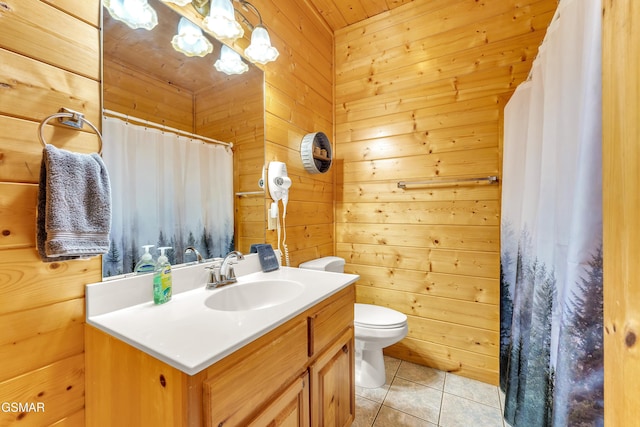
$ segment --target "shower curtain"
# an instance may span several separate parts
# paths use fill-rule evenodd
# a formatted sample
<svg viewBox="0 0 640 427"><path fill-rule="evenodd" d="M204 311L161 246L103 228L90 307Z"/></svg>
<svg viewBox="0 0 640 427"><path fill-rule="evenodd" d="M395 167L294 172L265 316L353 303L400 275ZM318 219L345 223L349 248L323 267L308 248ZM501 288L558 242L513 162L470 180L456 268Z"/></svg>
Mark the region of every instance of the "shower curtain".
<svg viewBox="0 0 640 427"><path fill-rule="evenodd" d="M186 247L193 246L206 258L223 256L234 247L233 192L233 159L231 150L221 145L217 145L159 130L131 124L116 118L103 117L103 159L109 171L112 189L112 222L110 251L103 257L103 276L107 277L132 272L136 263L144 251L141 245L154 245L151 251L155 258L159 254L158 247L167 246L173 247L167 254L172 265L195 260L194 255L187 259L184 253Z"/></svg>
<svg viewBox="0 0 640 427"><path fill-rule="evenodd" d="M603 304L601 176L601 0L562 0L532 68L530 78L518 87L505 109L501 238L501 344L500 348L501 386L506 394L505 417L514 427L553 426L603 426L603 345L602 326Z"/></svg>

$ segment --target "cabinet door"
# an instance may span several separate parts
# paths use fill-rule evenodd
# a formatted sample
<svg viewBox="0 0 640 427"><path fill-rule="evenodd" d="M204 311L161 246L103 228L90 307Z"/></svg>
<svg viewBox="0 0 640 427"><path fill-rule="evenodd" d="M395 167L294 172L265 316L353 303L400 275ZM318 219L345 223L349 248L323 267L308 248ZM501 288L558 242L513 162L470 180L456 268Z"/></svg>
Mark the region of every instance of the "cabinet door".
<svg viewBox="0 0 640 427"><path fill-rule="evenodd" d="M312 417L311 426L316 427L349 427L355 419L355 398L354 347L353 329L349 328L310 366L311 382L311 413Z"/></svg>
<svg viewBox="0 0 640 427"><path fill-rule="evenodd" d="M309 427L310 423L309 408L309 375L306 373L299 378L280 395L247 426L251 427Z"/></svg>
<svg viewBox="0 0 640 427"><path fill-rule="evenodd" d="M285 329L279 328L237 351L233 355L218 362L207 370L208 379L203 382L203 399L204 427L245 427L248 420L262 407L289 384L306 370L307 354L307 323L304 317L287 324Z"/></svg>

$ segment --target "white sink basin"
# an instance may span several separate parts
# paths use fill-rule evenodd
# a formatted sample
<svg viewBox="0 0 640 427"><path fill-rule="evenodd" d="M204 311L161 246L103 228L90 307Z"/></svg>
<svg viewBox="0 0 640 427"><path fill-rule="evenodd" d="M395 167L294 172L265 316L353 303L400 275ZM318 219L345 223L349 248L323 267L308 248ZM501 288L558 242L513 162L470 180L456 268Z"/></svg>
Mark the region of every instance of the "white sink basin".
<svg viewBox="0 0 640 427"><path fill-rule="evenodd" d="M223 311L241 311L258 310L276 306L292 300L302 294L305 286L301 283L296 281L286 280L259 280L261 281L241 282L229 285L218 290L205 300L205 305L211 309Z"/></svg>

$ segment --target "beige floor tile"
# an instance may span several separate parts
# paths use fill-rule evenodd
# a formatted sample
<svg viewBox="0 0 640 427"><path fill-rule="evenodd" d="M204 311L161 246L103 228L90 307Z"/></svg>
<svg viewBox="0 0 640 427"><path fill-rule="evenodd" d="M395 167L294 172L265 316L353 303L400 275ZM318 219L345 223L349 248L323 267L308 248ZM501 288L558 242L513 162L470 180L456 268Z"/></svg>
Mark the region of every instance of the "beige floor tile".
<svg viewBox="0 0 640 427"><path fill-rule="evenodd" d="M496 408L500 408L499 388L482 382L449 373L447 373L445 381L444 390L445 392Z"/></svg>
<svg viewBox="0 0 640 427"><path fill-rule="evenodd" d="M489 406L447 393L445 392L443 398L439 424L440 427L468 427L472 426L493 427L503 427L503 421L501 412L499 408Z"/></svg>
<svg viewBox="0 0 640 427"><path fill-rule="evenodd" d="M401 365L402 361L398 359L388 356L384 355L383 358L384 358L385 370L386 378L388 383L391 383L397 372L400 365Z"/></svg>
<svg viewBox="0 0 640 427"><path fill-rule="evenodd" d="M413 416L383 405L372 427L437 427L437 425Z"/></svg>
<svg viewBox="0 0 640 427"><path fill-rule="evenodd" d="M443 393L440 390L396 377L393 381L385 399L383 405L388 406L408 414L433 423L437 423L439 415L441 402Z"/></svg>
<svg viewBox="0 0 640 427"><path fill-rule="evenodd" d="M510 427L502 418L504 403L504 397L499 388L462 377L385 356L386 384L382 387L374 389L356 388L356 419L351 427Z"/></svg>
<svg viewBox="0 0 640 427"><path fill-rule="evenodd" d="M441 390L443 390L445 379L445 372L439 370L409 362L402 361L396 375L398 377L431 387Z"/></svg>
<svg viewBox="0 0 640 427"><path fill-rule="evenodd" d="M354 424L353 422L352 427L371 427L380 409L381 403L370 400L360 396L356 396L356 414Z"/></svg>

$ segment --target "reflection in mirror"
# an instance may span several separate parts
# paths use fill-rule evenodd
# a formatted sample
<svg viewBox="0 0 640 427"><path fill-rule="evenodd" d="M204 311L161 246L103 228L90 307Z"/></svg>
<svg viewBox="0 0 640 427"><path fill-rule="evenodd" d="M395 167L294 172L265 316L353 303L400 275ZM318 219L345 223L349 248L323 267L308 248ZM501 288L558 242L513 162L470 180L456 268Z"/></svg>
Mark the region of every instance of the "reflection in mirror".
<svg viewBox="0 0 640 427"><path fill-rule="evenodd" d="M226 75L216 70L213 65L220 55L222 45L212 37L207 36L214 52L203 57L188 57L172 48L172 39L178 33L179 15L158 0L149 0L158 15L158 24L153 30L133 29L113 19L105 9L103 16L103 100L105 112L104 132L108 132L107 117L118 116L130 125L137 125L149 129L156 128L155 133L182 133L199 135L211 147L210 139L233 143L233 159L231 199L231 215L235 220L230 244L226 247L224 239L217 243L218 250L227 252L231 247L248 253L251 244L265 242L265 220L264 197L258 186L264 162L264 78L261 70L247 61L249 70L242 75ZM187 243L172 243L173 236L160 236L158 231L158 237L153 242L138 242L125 253L111 253L104 256L105 267L110 257L118 257L124 266L122 273L132 270L137 260L143 253L142 245L146 244L174 246L173 264L195 261L194 255L183 255L184 249L191 242L204 257L218 256L203 242L205 233L187 232ZM172 197L171 201L178 212L190 212L206 204L209 217L223 221L218 210L221 204L203 192L204 202L188 202L182 197ZM144 182L126 181L130 192L135 188L139 191L162 192L153 173L176 174L176 170L157 167ZM215 178L212 173L199 179L205 189L215 189L223 185L223 178ZM176 184L174 195L187 190L187 184ZM104 276L121 273L117 268L105 271ZM161 206L144 206L150 211L162 211ZM188 136L181 139L186 146L192 138ZM226 151L224 146L216 145L219 150ZM114 211L114 224L119 213ZM175 152L168 157L179 157ZM216 166L212 170L225 168Z"/></svg>

